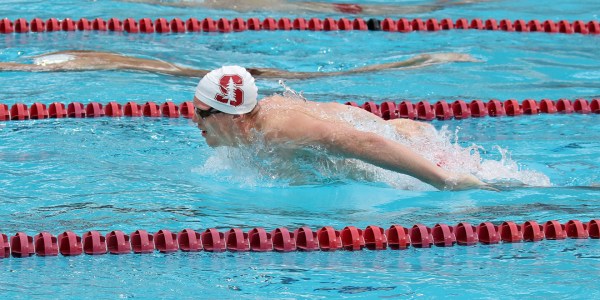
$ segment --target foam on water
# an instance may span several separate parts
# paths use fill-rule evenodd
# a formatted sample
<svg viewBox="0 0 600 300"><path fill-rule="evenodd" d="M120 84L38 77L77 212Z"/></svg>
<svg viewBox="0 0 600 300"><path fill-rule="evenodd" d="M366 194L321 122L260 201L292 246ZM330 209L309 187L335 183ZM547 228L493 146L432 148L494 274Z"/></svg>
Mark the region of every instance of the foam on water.
<svg viewBox="0 0 600 300"><path fill-rule="evenodd" d="M423 141L416 139L409 141L411 143L410 147L416 150L432 161L438 160L441 167L454 172L463 172L473 174L484 182L491 183L507 184L511 185L516 184L521 184L531 186L541 186L546 187L551 185L549 178L545 174L535 171L521 168L518 163L511 158L509 151L497 145L493 146L493 151L498 151L501 156L500 160L482 159L481 152L487 150L476 144L466 147L462 147L458 142L458 138L460 131L460 127L454 132L450 132L445 125L441 130L433 134L429 140Z"/></svg>

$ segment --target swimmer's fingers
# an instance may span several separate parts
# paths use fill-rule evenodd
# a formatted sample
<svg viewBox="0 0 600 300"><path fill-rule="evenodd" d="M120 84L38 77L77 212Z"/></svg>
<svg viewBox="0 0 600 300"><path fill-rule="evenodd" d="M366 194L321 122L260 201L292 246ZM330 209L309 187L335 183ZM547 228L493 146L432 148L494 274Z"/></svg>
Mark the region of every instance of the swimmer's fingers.
<svg viewBox="0 0 600 300"><path fill-rule="evenodd" d="M450 57L452 58L454 62L481 62L483 61L476 58L469 54L459 53L452 53L454 54Z"/></svg>
<svg viewBox="0 0 600 300"><path fill-rule="evenodd" d="M513 190L517 188L523 188L532 187L521 182L511 182L491 183L485 183L486 188L481 187L483 188L481 189L489 190L498 191L496 192L504 191L508 191Z"/></svg>
<svg viewBox="0 0 600 300"><path fill-rule="evenodd" d="M490 191L499 192L502 190L494 186L487 184L484 185L480 186L479 189Z"/></svg>
<svg viewBox="0 0 600 300"><path fill-rule="evenodd" d="M446 179L444 189L447 190L452 190L456 191L460 190L481 189L486 189L487 184L481 181L473 175L469 174L453 174Z"/></svg>
<svg viewBox="0 0 600 300"><path fill-rule="evenodd" d="M466 53L450 53L439 53L425 54L419 57L426 59L431 63L459 62L483 62L477 59L471 55Z"/></svg>

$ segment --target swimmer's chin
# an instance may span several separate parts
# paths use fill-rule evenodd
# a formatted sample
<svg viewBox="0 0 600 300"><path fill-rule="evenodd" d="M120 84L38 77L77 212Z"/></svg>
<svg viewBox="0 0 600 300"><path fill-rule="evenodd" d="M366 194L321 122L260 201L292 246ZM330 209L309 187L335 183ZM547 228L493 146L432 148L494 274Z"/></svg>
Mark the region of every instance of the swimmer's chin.
<svg viewBox="0 0 600 300"><path fill-rule="evenodd" d="M233 144L226 141L224 141L218 138L207 136L206 135L205 140L206 144L210 147L212 148L223 147L235 147L235 148L239 147L239 144Z"/></svg>
<svg viewBox="0 0 600 300"><path fill-rule="evenodd" d="M208 138L206 138L205 141L208 146L212 148L217 148L215 147L223 146L214 139Z"/></svg>
<svg viewBox="0 0 600 300"><path fill-rule="evenodd" d="M214 148L220 146L221 146L217 138L214 137L204 131L202 133L202 137L204 137L206 143L209 147Z"/></svg>

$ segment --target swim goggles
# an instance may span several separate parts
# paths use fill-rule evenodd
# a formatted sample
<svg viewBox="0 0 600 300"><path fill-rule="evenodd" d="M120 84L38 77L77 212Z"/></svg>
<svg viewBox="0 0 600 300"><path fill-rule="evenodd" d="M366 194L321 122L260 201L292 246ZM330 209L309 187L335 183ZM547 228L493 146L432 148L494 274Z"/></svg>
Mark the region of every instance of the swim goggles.
<svg viewBox="0 0 600 300"><path fill-rule="evenodd" d="M223 112L218 110L211 107L211 108L207 110L203 110L196 107L195 108L195 114L202 119L204 119L214 114L223 113Z"/></svg>

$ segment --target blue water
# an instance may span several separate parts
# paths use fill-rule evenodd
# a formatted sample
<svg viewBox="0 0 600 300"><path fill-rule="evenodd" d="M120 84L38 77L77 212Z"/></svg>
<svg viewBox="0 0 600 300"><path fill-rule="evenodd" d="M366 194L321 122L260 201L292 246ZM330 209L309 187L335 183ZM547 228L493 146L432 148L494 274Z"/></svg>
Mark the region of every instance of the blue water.
<svg viewBox="0 0 600 300"><path fill-rule="evenodd" d="M227 157L231 152L209 148L189 119L107 118L0 122L0 231L10 236L21 230L32 236L43 230L58 234L70 229L81 235L90 229L102 232L168 229L175 232L188 227L200 231L214 226L223 232L235 226L243 229L309 226L315 230L327 225L340 229L351 224L357 227L446 223L517 222L600 218L600 133L599 116L574 114L472 119L431 123L444 133L439 140L465 147L476 144L484 162L480 176L497 176L551 184L543 187L514 188L499 192L482 191L440 192L418 183L412 190L398 189L396 183L412 184L410 180L376 170L381 179L374 182L353 179L312 166L321 172L297 186L284 177L273 178L270 167L253 170L254 164L237 164ZM41 298L48 295L61 298L326 298L467 298L565 298L597 298L600 294L596 280L600 266L600 242L596 240L565 240L488 246L326 253L191 253L57 257L0 260L0 294L7 298ZM412 70L394 70L362 75L287 81L288 86L317 101L449 100L464 99L587 98L600 97L600 58L597 54L599 36L529 33L458 31L407 34L374 32L247 32L227 34L138 34L86 32L0 35L0 61L29 63L33 55L68 49L100 50L163 60L209 70L227 63L303 71L335 71L408 58L422 52L458 52L474 55L481 63L453 63ZM1 72L0 103L69 102L189 101L198 79L125 71L92 71L52 73ZM296 15L171 8L114 1L64 1L52 7L46 1L5 1L0 7L1 15L9 18L94 17L252 17ZM548 5L535 1L495 1L450 8L409 17L421 17L598 20L596 0ZM276 81L258 79L260 97L283 91Z"/></svg>

